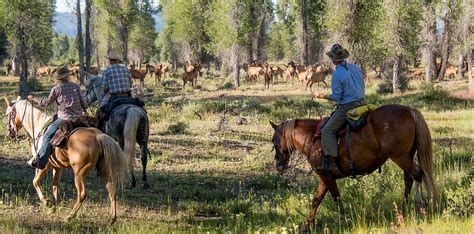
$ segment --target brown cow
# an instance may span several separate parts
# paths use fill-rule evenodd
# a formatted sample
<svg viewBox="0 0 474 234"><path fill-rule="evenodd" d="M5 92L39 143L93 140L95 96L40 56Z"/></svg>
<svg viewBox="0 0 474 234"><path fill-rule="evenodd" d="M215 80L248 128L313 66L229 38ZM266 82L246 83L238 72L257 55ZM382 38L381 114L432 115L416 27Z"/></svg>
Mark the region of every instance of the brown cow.
<svg viewBox="0 0 474 234"><path fill-rule="evenodd" d="M411 72L410 75L412 78L416 78L417 79L421 78L421 76L422 76L424 72L421 70L415 70Z"/></svg>
<svg viewBox="0 0 474 234"><path fill-rule="evenodd" d="M315 68L314 71L312 68L310 72L308 72L307 78L306 91L309 85L311 92L312 90L312 86L314 83L318 83L318 90L319 88L319 82L322 82L328 87L327 83L324 80L327 75L332 73L333 72L330 66L327 65L323 63Z"/></svg>
<svg viewBox="0 0 474 234"><path fill-rule="evenodd" d="M37 68L36 73L36 75L40 76L44 76L45 75L50 76L51 74L51 68L46 66L47 67L41 67Z"/></svg>
<svg viewBox="0 0 474 234"><path fill-rule="evenodd" d="M457 73L458 71L458 67L454 66L450 66L446 69L445 76L448 76L448 78L453 79Z"/></svg>
<svg viewBox="0 0 474 234"><path fill-rule="evenodd" d="M267 64L269 63L265 63L265 64L261 66L262 68L264 79L264 89L269 89L270 83L271 80L272 82L272 68ZM272 84L273 86L273 81Z"/></svg>
<svg viewBox="0 0 474 234"><path fill-rule="evenodd" d="M280 76L278 77L283 78L284 70L278 66L273 66L271 69L272 74L272 78L276 79L277 76Z"/></svg>
<svg viewBox="0 0 474 234"><path fill-rule="evenodd" d="M12 65L12 64L10 61L9 63L5 65L5 67L6 75L9 76L12 72L12 68L13 70Z"/></svg>
<svg viewBox="0 0 474 234"><path fill-rule="evenodd" d="M144 80L148 72L147 66L149 65L147 63L147 65L144 71L142 68L141 70L137 69L135 69L135 65L133 64L129 67L132 67L129 70L133 79L136 80L140 80L140 85L143 86L144 86Z"/></svg>
<svg viewBox="0 0 474 234"><path fill-rule="evenodd" d="M91 65L89 74L98 75L99 75L100 69L98 67L92 66ZM86 66L83 67L84 71L86 71Z"/></svg>
<svg viewBox="0 0 474 234"><path fill-rule="evenodd" d="M263 69L262 65L249 65L245 63L244 63L242 67L247 74L246 81L253 81L251 80L257 81L259 77L259 75L263 75Z"/></svg>
<svg viewBox="0 0 474 234"><path fill-rule="evenodd" d="M375 72L375 78L379 78L380 80L381 76L381 73L382 71L380 66L377 66L373 65L372 67L371 65L371 69Z"/></svg>
<svg viewBox="0 0 474 234"><path fill-rule="evenodd" d="M199 73L201 71L201 67L200 64L193 64L187 63L189 64L185 64L184 68L183 81L183 91L185 88L185 86L187 82L191 82L192 87L194 88L196 84Z"/></svg>

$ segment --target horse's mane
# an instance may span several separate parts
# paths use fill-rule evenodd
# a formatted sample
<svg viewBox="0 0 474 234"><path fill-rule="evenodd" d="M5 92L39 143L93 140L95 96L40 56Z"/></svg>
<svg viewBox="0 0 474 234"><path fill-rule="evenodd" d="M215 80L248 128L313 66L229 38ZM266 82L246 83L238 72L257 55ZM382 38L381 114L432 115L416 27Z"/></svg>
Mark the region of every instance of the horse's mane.
<svg viewBox="0 0 474 234"><path fill-rule="evenodd" d="M288 150L290 154L294 152L295 151L295 147L293 142L294 136L294 131L296 123L296 119L291 119L293 120L288 120L282 123L282 125L281 130L282 128L281 136L284 137L287 147Z"/></svg>
<svg viewBox="0 0 474 234"><path fill-rule="evenodd" d="M35 135L39 134L39 130L43 128L46 123L52 117L34 107L29 101L25 100L19 100L14 103L17 113L17 115L19 115L23 122L22 123L23 127L29 131L30 130L34 127L35 128L34 133L35 131Z"/></svg>

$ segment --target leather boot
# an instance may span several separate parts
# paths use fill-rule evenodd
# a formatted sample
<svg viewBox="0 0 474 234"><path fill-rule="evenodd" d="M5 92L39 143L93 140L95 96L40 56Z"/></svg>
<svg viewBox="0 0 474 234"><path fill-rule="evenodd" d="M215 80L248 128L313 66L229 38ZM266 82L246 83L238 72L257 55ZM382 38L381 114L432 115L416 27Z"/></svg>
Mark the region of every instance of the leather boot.
<svg viewBox="0 0 474 234"><path fill-rule="evenodd" d="M323 159L322 164L318 167L316 169L317 173L324 176L328 175L328 173L335 175L336 175L340 172L339 171L336 161L335 162L336 158L334 157L328 156L324 156Z"/></svg>

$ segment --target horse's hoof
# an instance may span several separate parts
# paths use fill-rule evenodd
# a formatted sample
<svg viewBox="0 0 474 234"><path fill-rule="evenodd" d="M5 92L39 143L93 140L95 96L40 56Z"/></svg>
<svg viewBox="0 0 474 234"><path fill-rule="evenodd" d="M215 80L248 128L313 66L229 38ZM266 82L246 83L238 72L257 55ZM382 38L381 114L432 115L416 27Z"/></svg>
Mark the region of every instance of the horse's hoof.
<svg viewBox="0 0 474 234"><path fill-rule="evenodd" d="M150 187L150 185L146 182L144 182L142 186L144 190L145 189L149 189Z"/></svg>

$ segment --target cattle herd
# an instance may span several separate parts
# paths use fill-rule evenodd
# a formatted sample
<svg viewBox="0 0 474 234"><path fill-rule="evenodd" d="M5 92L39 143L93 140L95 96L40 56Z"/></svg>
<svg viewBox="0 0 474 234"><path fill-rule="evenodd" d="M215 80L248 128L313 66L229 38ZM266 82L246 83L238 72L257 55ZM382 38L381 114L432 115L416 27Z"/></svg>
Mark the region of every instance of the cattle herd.
<svg viewBox="0 0 474 234"><path fill-rule="evenodd" d="M267 89L279 78L293 83L296 80L305 86L306 90L309 88L312 91L313 84L317 83L319 89L319 83L323 83L327 88L327 84L324 79L333 72L333 68L329 65L321 62L310 65L302 65L292 61L283 66L275 65L269 65L266 61L265 63L254 61L242 64L239 68L245 70L245 82L254 83L263 78L264 88ZM131 64L129 70L134 81L139 82L143 87L145 78L148 74L155 79L155 85L165 78L170 78L171 66L165 64L144 62L142 68L136 68L136 64ZM199 63L194 63L187 61L183 63L183 75L182 73L183 90L188 82L194 89L198 79L202 74L203 66ZM47 76L51 76L53 72L52 68L48 66L38 67L34 70L36 76L40 77ZM445 77L454 78L458 71L457 66L449 66L446 70ZM78 79L80 68L77 64L68 63L71 74ZM407 76L415 78L421 78L424 73L422 69L416 69L407 73ZM384 70L379 66L370 66L371 70L373 70L375 78L381 78ZM5 64L5 71L7 75L13 75L15 72L15 66L11 63ZM99 75L100 71L99 67L91 66L89 74Z"/></svg>

